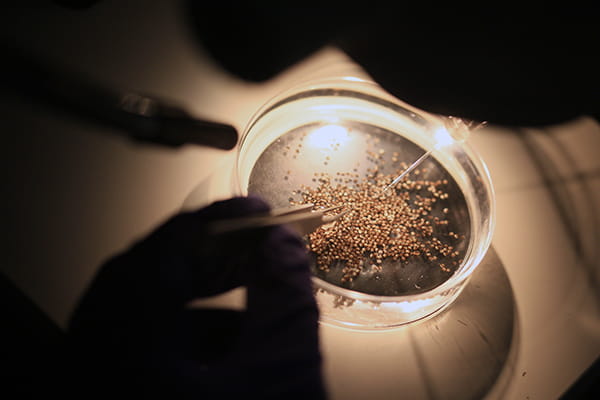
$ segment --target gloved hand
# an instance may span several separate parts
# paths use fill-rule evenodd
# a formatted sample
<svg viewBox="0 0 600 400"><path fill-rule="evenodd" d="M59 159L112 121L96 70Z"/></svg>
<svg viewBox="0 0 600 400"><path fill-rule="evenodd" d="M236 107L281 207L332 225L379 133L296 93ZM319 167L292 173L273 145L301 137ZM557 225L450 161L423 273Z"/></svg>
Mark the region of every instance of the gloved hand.
<svg viewBox="0 0 600 400"><path fill-rule="evenodd" d="M89 387L85 390L99 396L127 394L142 398L159 394L168 398L225 398L242 395L258 398L325 398L321 374L321 360L318 345L318 312L312 290L308 260L304 246L299 238L283 226L244 231L211 238L202 232L208 221L268 211L268 206L257 198L235 198L214 204L198 211L175 216L147 237L102 267L76 309L70 322L69 331L79 365L79 380ZM247 309L243 312L186 308L191 300L224 292L240 285L247 286Z"/></svg>

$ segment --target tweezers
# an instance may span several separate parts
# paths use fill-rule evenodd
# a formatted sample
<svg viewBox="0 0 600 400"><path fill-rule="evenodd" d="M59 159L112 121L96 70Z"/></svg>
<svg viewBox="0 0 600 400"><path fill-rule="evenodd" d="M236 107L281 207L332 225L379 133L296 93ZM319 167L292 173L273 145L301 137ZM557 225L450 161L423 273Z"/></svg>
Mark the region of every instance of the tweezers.
<svg viewBox="0 0 600 400"><path fill-rule="evenodd" d="M276 209L264 214L245 217L219 220L211 223L208 227L208 232L215 235L229 233L247 229L264 227L282 224L286 224L296 231L299 235L304 236L316 230L319 226L331 223L337 220L347 213L348 211L336 214L324 215L327 213L340 208L344 206L338 206L313 210L314 204L306 204L304 205L294 206Z"/></svg>

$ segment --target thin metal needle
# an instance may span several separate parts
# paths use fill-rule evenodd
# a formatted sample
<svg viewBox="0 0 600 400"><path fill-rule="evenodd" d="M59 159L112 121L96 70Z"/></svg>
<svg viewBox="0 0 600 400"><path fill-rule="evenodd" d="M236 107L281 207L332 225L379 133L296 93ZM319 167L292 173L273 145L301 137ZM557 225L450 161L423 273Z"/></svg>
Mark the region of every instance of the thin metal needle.
<svg viewBox="0 0 600 400"><path fill-rule="evenodd" d="M382 192L384 193L403 179L406 175L412 171L424 161L429 157L433 150L431 149L429 150L423 154L405 170L388 185L384 188Z"/></svg>

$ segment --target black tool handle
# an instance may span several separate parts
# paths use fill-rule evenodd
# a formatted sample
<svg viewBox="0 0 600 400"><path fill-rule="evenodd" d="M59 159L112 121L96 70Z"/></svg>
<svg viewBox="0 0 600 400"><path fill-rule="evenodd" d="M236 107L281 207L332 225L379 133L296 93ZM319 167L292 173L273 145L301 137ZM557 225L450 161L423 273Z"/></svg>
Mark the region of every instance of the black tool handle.
<svg viewBox="0 0 600 400"><path fill-rule="evenodd" d="M238 137L236 129L232 126L227 124L195 118L182 107L176 103L150 96L105 88L81 76L53 67L9 46L0 46L4 55L4 60L0 66L2 86L16 93L49 106L66 111L77 117L90 119L98 123L118 128L118 132L135 140L173 147L189 144L203 145L228 150L236 146Z"/></svg>

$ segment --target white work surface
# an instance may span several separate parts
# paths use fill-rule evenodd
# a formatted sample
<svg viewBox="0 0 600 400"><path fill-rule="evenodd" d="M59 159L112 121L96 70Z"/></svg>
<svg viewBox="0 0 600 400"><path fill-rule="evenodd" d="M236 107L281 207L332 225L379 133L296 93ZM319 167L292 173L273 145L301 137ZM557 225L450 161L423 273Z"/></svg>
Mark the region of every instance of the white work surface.
<svg viewBox="0 0 600 400"><path fill-rule="evenodd" d="M188 195L220 166L233 162L236 150L228 152L196 147L174 150L138 145L89 124L56 118L48 110L3 95L3 135L1 177L3 184L3 228L8 237L2 241L2 270L55 321L63 327L73 306L102 261L127 246L180 209ZM509 279L514 299L514 328L510 352L495 385L488 390L487 399L554 399L564 392L600 354L599 288L590 282L599 282L598 248L600 233L600 125L590 118L584 117L564 124L540 129L510 129L491 126L477 132L470 140L489 167L496 192L497 223L493 244ZM257 85L244 84L220 71L191 39L182 18L179 1L103 1L88 11L70 11L42 2L24 1L19 8L4 10L0 18L3 39L18 43L58 65L84 72L103 84L165 96L182 102L196 115L234 124L240 131L255 110L272 95L300 79L356 70L344 55L334 49L325 49L267 84ZM418 355L406 351L406 332L402 329L385 332L353 332L330 327L321 327L326 382L333 399L453 398L425 384L417 391L423 376L416 368L410 376L399 377L392 368L395 362L411 363ZM458 364L447 370L449 380L465 366ZM381 364L368 364L363 357L366 351Z"/></svg>

